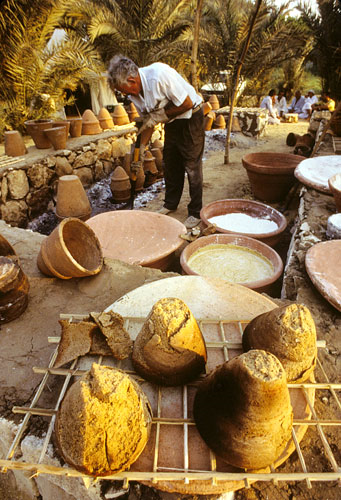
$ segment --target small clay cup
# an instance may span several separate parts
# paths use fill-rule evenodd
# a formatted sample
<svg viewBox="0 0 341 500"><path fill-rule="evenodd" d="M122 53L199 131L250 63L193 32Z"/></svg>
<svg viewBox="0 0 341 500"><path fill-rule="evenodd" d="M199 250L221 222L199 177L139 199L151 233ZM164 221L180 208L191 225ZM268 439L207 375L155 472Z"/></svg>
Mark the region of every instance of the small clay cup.
<svg viewBox="0 0 341 500"><path fill-rule="evenodd" d="M333 195L337 211L337 212L341 212L341 174L339 173L336 174L330 178L328 180L329 187Z"/></svg>
<svg viewBox="0 0 341 500"><path fill-rule="evenodd" d="M214 122L214 128L218 129L222 129L226 128L226 123L223 115L221 114L219 114Z"/></svg>
<svg viewBox="0 0 341 500"><path fill-rule="evenodd" d="M273 354L260 350L251 350L219 366L200 383L195 397L193 410L196 426L201 436L209 447L222 459L233 466L248 469L259 469L271 465L283 452L291 438L293 415L287 383L285 371L281 363Z"/></svg>
<svg viewBox="0 0 341 500"><path fill-rule="evenodd" d="M99 273L103 264L103 258L101 246L93 230L84 222L76 218L68 218L63 220L43 242L41 246L37 261L37 264L42 273L63 279L69 279L73 277L82 277L95 275Z"/></svg>
<svg viewBox="0 0 341 500"><path fill-rule="evenodd" d="M291 133L288 134L286 140L286 144L291 147L295 146L297 141L297 139L299 136L299 134L296 134L291 132Z"/></svg>
<svg viewBox="0 0 341 500"><path fill-rule="evenodd" d="M26 155L27 151L24 141L19 131L16 130L12 131L5 131L4 135L5 155L15 157Z"/></svg>
<svg viewBox="0 0 341 500"><path fill-rule="evenodd" d="M91 213L91 206L81 181L77 175L66 175L60 177L58 181L56 209L56 214L59 219L62 219L72 217L78 218L84 221L90 217Z"/></svg>
<svg viewBox="0 0 341 500"><path fill-rule="evenodd" d="M70 126L70 122L66 120L62 120L58 121L54 121L52 124L53 129L54 128L59 127L64 127L65 130L66 140L67 141L69 134Z"/></svg>
<svg viewBox="0 0 341 500"><path fill-rule="evenodd" d="M100 125L103 130L113 128L114 126L113 120L109 112L105 107L101 108L98 114L98 118Z"/></svg>
<svg viewBox="0 0 341 500"><path fill-rule="evenodd" d="M123 125L128 124L130 123L128 114L125 109L123 105L119 104L115 106L115 109L113 115L114 124L119 126Z"/></svg>
<svg viewBox="0 0 341 500"><path fill-rule="evenodd" d="M114 171L111 177L110 188L114 199L116 203L126 202L130 200L131 194L131 185L130 180L127 174L124 169L119 165Z"/></svg>
<svg viewBox="0 0 341 500"><path fill-rule="evenodd" d="M208 102L204 102L202 105L203 113L205 117L212 109L212 106L210 102L206 101Z"/></svg>
<svg viewBox="0 0 341 500"><path fill-rule="evenodd" d="M51 128L52 124L52 119L39 119L35 120L25 121L25 125L27 132L32 138L35 144L38 149L50 149L52 145L47 135L43 133L45 129Z"/></svg>
<svg viewBox="0 0 341 500"><path fill-rule="evenodd" d="M62 127L54 127L43 130L45 134L55 150L65 149L67 140L66 137L66 130L64 126L60 126Z"/></svg>
<svg viewBox="0 0 341 500"><path fill-rule="evenodd" d="M213 110L216 110L220 108L220 104L218 99L216 95L214 94L212 95L211 95L209 99L209 103L211 104Z"/></svg>
<svg viewBox="0 0 341 500"><path fill-rule="evenodd" d="M22 270L19 264L10 258L1 256L0 259L0 323L7 323L19 317L26 309L28 302L29 283L27 277Z"/></svg>
<svg viewBox="0 0 341 500"><path fill-rule="evenodd" d="M68 118L68 120L70 123L70 133L71 137L80 137L82 134L82 118L80 117L78 118Z"/></svg>
<svg viewBox="0 0 341 500"><path fill-rule="evenodd" d="M210 131L212 128L213 123L214 119L214 116L212 112L210 112L205 116L204 121L204 125L205 131Z"/></svg>
<svg viewBox="0 0 341 500"><path fill-rule="evenodd" d="M82 135L94 135L102 132L99 122L92 110L88 109L86 110L85 110L82 116Z"/></svg>

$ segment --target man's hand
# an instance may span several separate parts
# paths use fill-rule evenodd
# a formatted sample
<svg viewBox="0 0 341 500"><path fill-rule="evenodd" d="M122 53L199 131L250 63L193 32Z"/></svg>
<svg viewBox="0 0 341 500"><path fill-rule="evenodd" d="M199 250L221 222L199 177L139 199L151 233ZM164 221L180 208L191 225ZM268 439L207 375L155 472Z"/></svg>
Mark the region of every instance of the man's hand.
<svg viewBox="0 0 341 500"><path fill-rule="evenodd" d="M145 119L140 129L139 128L139 133L147 129L152 128L159 123L165 123L170 120L169 119L163 107L162 109L149 113Z"/></svg>

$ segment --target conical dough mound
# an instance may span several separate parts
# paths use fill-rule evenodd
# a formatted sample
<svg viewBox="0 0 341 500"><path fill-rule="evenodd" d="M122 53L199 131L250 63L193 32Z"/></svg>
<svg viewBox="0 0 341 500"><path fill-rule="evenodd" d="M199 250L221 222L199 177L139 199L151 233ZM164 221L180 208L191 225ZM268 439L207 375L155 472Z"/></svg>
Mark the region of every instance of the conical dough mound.
<svg viewBox="0 0 341 500"><path fill-rule="evenodd" d="M186 304L178 298L163 298L155 303L134 343L132 359L135 370L146 379L158 384L168 386L184 384L197 377L204 369L207 358L206 345L198 324Z"/></svg>
<svg viewBox="0 0 341 500"><path fill-rule="evenodd" d="M281 455L291 437L293 414L284 370L278 359L272 354L259 350L253 350L236 357L218 367L206 377L199 387L194 400L194 417L199 433L209 447L223 460L236 467L251 469L259 469L270 465Z"/></svg>
<svg viewBox="0 0 341 500"><path fill-rule="evenodd" d="M314 321L308 308L300 304L291 304L291 305L276 308L253 319L247 326L243 334L243 350L247 351L251 349L263 349L272 353L281 361L286 372L288 382L295 383L300 383L308 379L315 368L317 356L316 337L316 330Z"/></svg>
<svg viewBox="0 0 341 500"><path fill-rule="evenodd" d="M136 460L143 450L148 440L152 418L150 406L147 397L135 381L122 371L109 367L99 365L94 363L88 373L83 376L71 386L63 400L57 415L55 426L55 435L58 448L65 461L79 471L96 476L102 476L118 472L126 469Z"/></svg>

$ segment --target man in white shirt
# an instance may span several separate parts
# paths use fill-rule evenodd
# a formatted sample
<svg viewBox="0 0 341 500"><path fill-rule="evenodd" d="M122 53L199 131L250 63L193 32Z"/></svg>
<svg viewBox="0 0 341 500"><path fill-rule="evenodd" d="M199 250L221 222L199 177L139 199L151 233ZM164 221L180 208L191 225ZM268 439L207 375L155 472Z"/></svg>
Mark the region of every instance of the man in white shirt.
<svg viewBox="0 0 341 500"><path fill-rule="evenodd" d="M110 87L128 95L130 100L134 103L143 119L143 124L140 130L145 130L141 140L140 153L140 159L143 159L144 147L149 141L156 123L165 123L165 140L163 153L165 182L166 186L164 206L159 213L167 214L176 210L182 195L186 172L189 184L190 200L188 207L188 217L185 222L186 228L192 228L200 224L200 211L202 207L202 160L205 139L204 116L201 108L202 100L193 87L172 68L164 63L154 63L148 66L140 68L128 58L118 54L111 59L108 69L108 80Z"/></svg>
<svg viewBox="0 0 341 500"><path fill-rule="evenodd" d="M307 119L310 118L312 111L312 105L318 102L317 96L316 96L314 91L313 90L309 90L305 98L305 102L302 108L302 112L299 114L299 118Z"/></svg>
<svg viewBox="0 0 341 500"><path fill-rule="evenodd" d="M271 124L280 124L280 121L277 116L276 109L274 105L273 100L275 96L275 91L276 90L272 89L269 92L268 96L266 96L262 101L260 105L261 108L268 109L269 113L268 123Z"/></svg>
<svg viewBox="0 0 341 500"><path fill-rule="evenodd" d="M302 109L305 103L305 99L302 95L299 89L295 92L295 96L293 98L289 108L289 113L295 113L299 114L302 113Z"/></svg>

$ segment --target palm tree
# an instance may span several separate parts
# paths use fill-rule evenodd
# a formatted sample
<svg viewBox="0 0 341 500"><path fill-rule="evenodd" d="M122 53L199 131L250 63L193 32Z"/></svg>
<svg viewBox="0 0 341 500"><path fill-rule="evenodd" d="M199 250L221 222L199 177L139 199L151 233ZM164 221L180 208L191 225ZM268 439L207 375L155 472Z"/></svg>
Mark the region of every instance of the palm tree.
<svg viewBox="0 0 341 500"><path fill-rule="evenodd" d="M38 10L34 0L7 0L5 5L0 14L0 45L7 48L1 53L0 60L0 107L2 111L2 126L8 129L23 129L24 120L49 116L65 104L65 89L75 90L78 84L90 73L100 73L103 68L99 55L87 41L81 38L75 33L65 33L65 38L58 44L49 42L55 29L62 18L70 2L65 0L41 0Z"/></svg>

